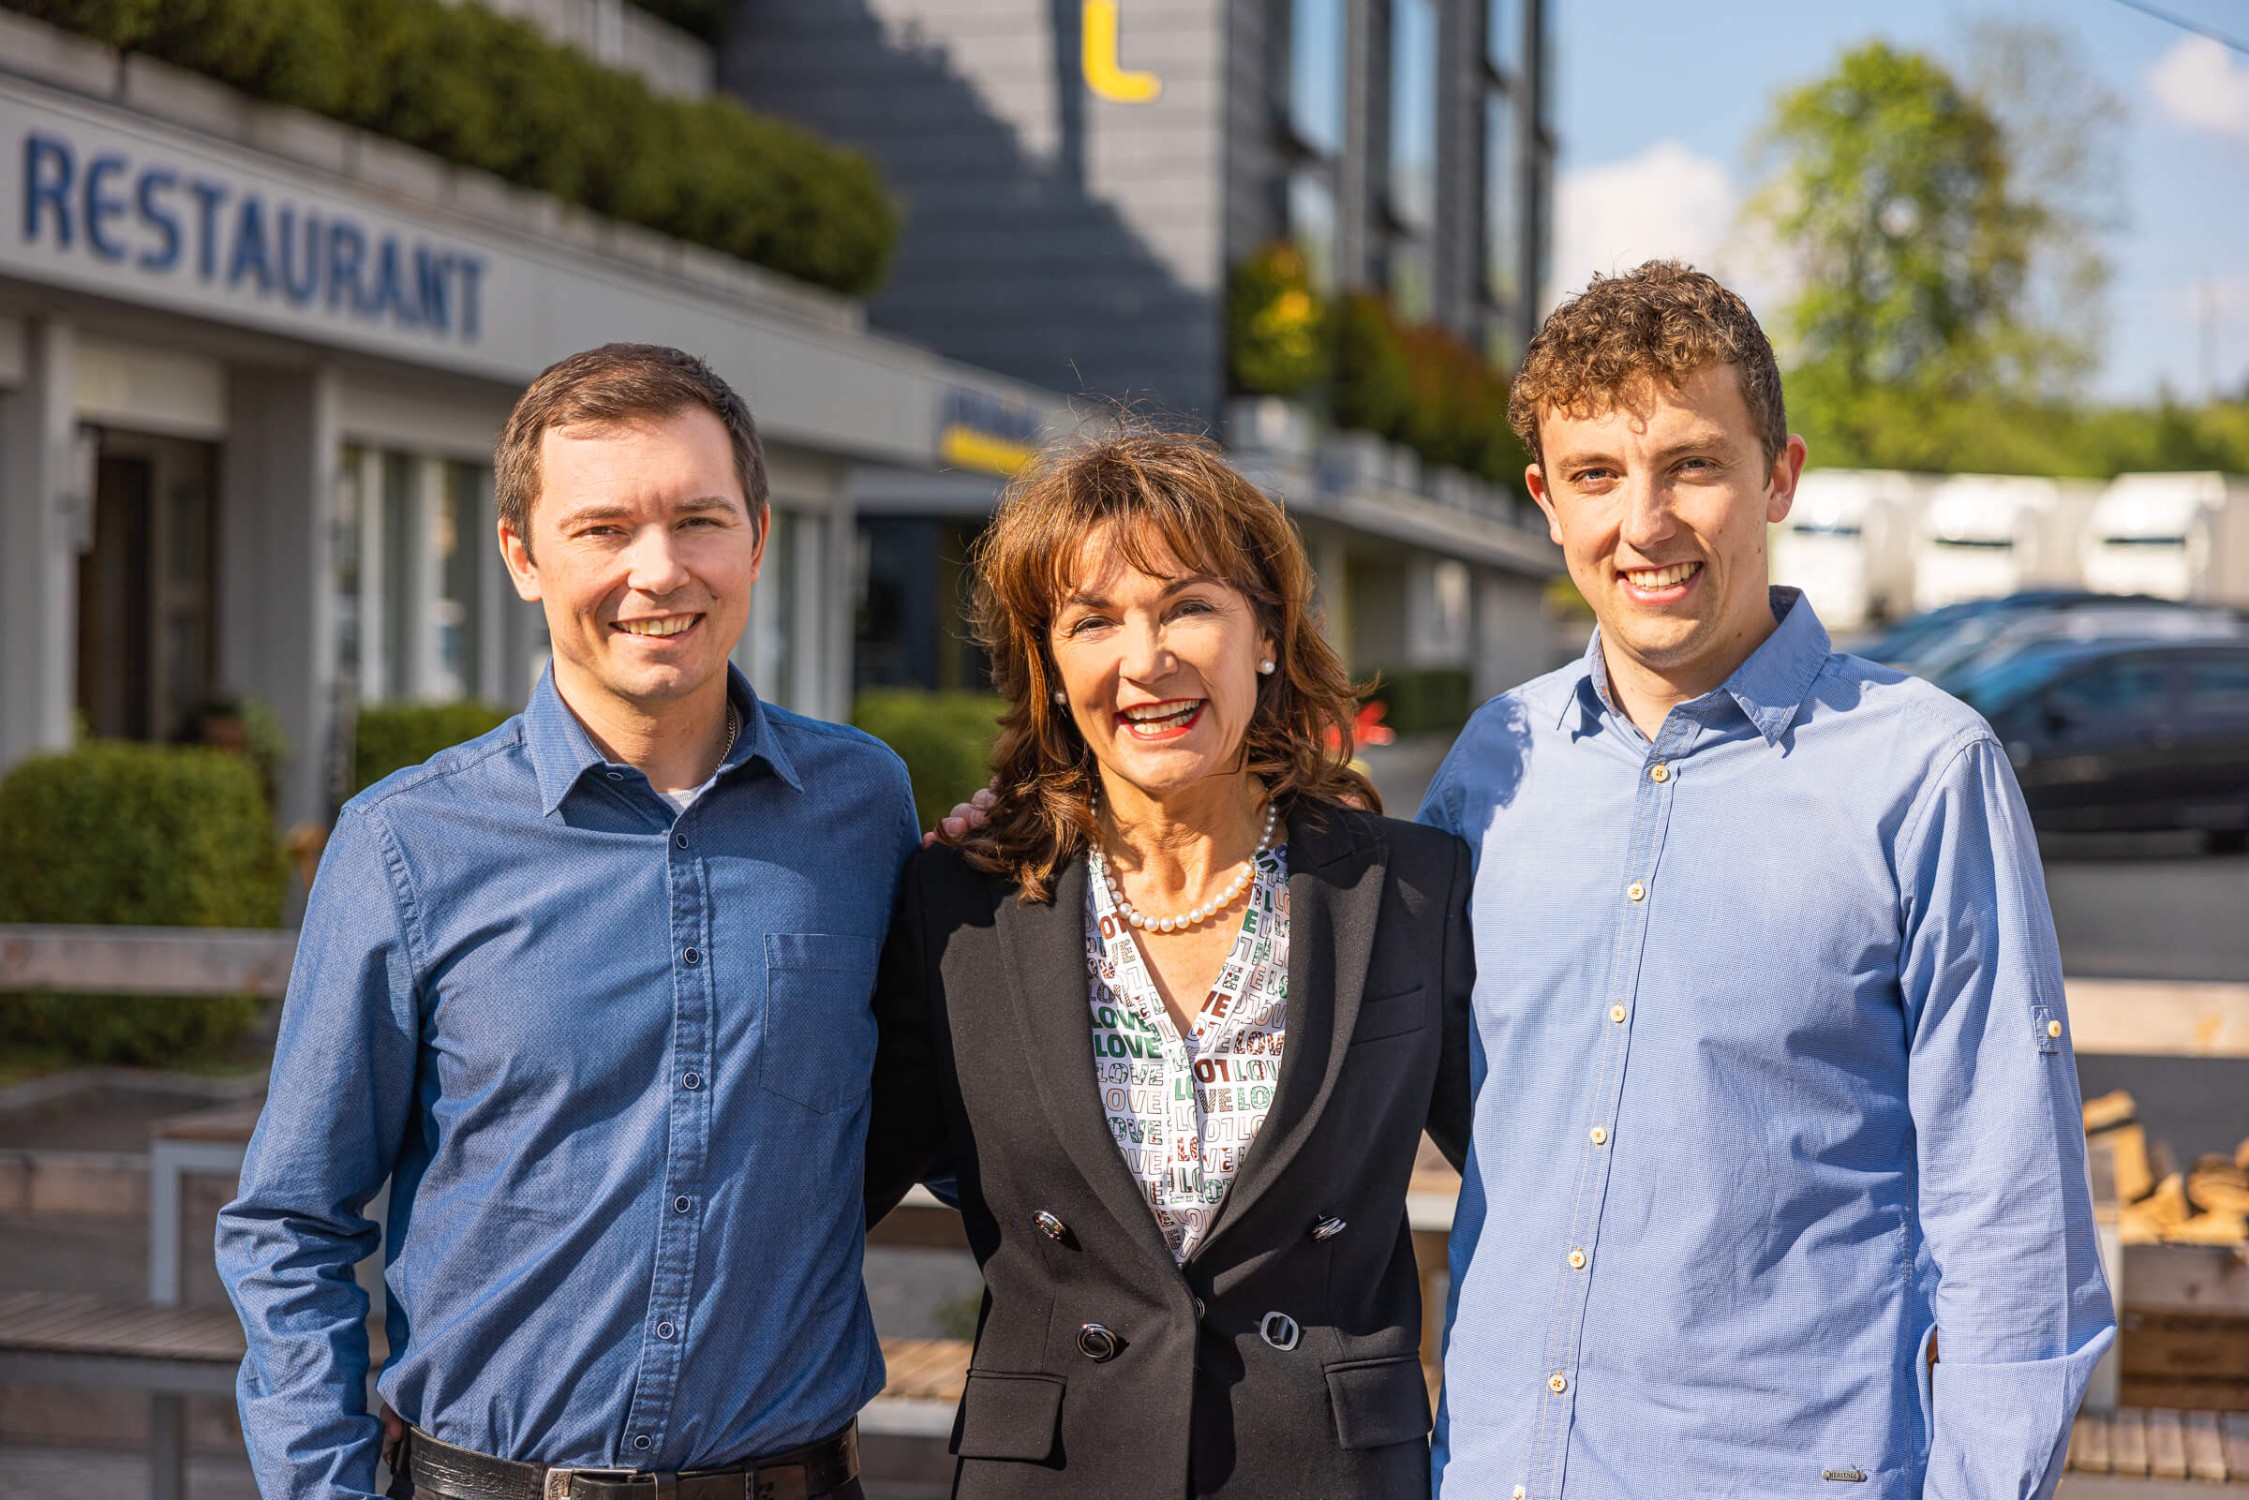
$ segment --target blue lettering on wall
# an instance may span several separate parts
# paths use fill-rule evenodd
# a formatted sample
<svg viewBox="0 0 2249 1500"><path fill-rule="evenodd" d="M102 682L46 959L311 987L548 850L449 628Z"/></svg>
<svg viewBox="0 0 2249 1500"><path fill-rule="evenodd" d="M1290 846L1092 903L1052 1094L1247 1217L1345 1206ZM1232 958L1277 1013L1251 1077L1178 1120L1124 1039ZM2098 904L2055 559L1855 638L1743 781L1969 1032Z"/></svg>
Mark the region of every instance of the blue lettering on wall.
<svg viewBox="0 0 2249 1500"><path fill-rule="evenodd" d="M86 254L106 263L126 263L153 277L191 276L237 293L394 328L475 342L481 331L482 256L380 228L257 188L243 189L109 151L83 160L68 138L36 130L24 136L20 230L24 243Z"/></svg>

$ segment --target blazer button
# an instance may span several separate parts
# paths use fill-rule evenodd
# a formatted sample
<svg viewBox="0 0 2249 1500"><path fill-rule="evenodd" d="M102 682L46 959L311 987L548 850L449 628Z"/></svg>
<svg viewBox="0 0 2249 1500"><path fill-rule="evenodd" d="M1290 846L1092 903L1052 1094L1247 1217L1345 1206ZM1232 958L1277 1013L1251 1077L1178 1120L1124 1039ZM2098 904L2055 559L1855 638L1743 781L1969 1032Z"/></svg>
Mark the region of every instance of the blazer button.
<svg viewBox="0 0 2249 1500"><path fill-rule="evenodd" d="M1264 1315L1259 1327L1260 1338L1276 1351L1287 1352L1297 1347L1301 1331L1296 1321L1286 1313L1275 1311Z"/></svg>
<svg viewBox="0 0 2249 1500"><path fill-rule="evenodd" d="M1061 1242L1068 1232L1065 1224L1057 1217L1049 1212L1043 1210L1036 1212L1033 1218L1034 1227L1051 1240Z"/></svg>
<svg viewBox="0 0 2249 1500"><path fill-rule="evenodd" d="M1309 1237L1315 1242L1323 1242L1334 1237L1347 1227L1345 1219L1327 1215L1316 1222L1309 1232Z"/></svg>
<svg viewBox="0 0 2249 1500"><path fill-rule="evenodd" d="M1204 1301L1201 1297L1197 1296L1193 1298L1193 1307L1197 1319L1201 1320L1207 1315Z"/></svg>
<svg viewBox="0 0 2249 1500"><path fill-rule="evenodd" d="M1105 1326L1098 1323L1086 1323L1081 1328L1077 1337L1077 1347L1084 1356L1096 1362L1105 1362L1115 1357L1121 1346L1117 1336Z"/></svg>

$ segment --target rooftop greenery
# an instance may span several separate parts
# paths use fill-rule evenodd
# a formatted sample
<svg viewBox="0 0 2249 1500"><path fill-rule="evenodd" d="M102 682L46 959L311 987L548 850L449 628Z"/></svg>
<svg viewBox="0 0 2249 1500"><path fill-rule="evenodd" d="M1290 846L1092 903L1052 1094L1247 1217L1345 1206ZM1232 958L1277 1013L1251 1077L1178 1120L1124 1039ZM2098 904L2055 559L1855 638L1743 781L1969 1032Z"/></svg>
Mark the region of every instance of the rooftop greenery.
<svg viewBox="0 0 2249 1500"><path fill-rule="evenodd" d="M897 233L898 213L870 160L791 124L751 112L729 98L681 99L658 95L636 74L598 64L524 21L447 0L0 0L1 7L215 78L267 100L316 112L611 216L709 247L846 295L865 295L881 282Z"/></svg>

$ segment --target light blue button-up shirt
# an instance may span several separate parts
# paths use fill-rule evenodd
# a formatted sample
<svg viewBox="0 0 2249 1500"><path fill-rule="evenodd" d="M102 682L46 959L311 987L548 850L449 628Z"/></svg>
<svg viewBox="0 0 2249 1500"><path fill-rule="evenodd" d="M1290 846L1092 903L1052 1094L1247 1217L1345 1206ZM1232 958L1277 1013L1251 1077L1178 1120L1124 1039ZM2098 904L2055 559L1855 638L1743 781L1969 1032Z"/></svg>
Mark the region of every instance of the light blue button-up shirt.
<svg viewBox="0 0 2249 1500"><path fill-rule="evenodd" d="M1840 653L1794 590L1774 590L1778 629L1720 689L1671 710L1652 743L1610 701L1598 637L1581 661L1485 704L1432 783L1421 817L1469 839L1478 859L1471 907L1477 950L1474 1131L1452 1239L1450 1329L1433 1466L1445 1500L1631 1500L1808 1495L1985 1500L2052 1493L2072 1414L2114 1324L2098 1259L2057 948L2032 833L2005 754L1979 716L1925 683Z"/></svg>
<svg viewBox="0 0 2249 1500"><path fill-rule="evenodd" d="M546 679L520 717L356 797L339 820L314 886L285 1005L270 1094L218 1239L219 1265L249 1337L238 1393L248 1447L266 1499L372 1495L380 1431L364 1400L366 1303L348 1268L377 1244L365 1206L389 1177L388 1360L378 1383L391 1407L441 1440L503 1457L578 1467L685 1470L784 1449L842 1428L883 1385L883 1365L862 1288L862 1163L876 1031L869 996L900 868L918 840L905 772L895 754L863 734L762 705L737 673L729 684L742 729L715 782L680 815L633 768L607 764Z"/></svg>

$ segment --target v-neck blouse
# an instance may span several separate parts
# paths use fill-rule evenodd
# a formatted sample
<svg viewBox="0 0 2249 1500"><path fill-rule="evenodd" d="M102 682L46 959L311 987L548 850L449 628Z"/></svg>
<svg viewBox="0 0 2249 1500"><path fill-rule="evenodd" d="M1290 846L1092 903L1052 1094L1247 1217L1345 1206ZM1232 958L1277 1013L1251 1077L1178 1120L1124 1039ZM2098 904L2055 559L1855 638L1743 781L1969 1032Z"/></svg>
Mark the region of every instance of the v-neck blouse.
<svg viewBox="0 0 2249 1500"><path fill-rule="evenodd" d="M1178 1262L1184 1264L1215 1221L1232 1179L1275 1100L1286 1031L1288 911L1285 846L1260 854L1238 935L1189 1032L1183 1036L1172 1021L1129 927L1098 875L1087 882L1086 951L1096 1076L1111 1134Z"/></svg>

